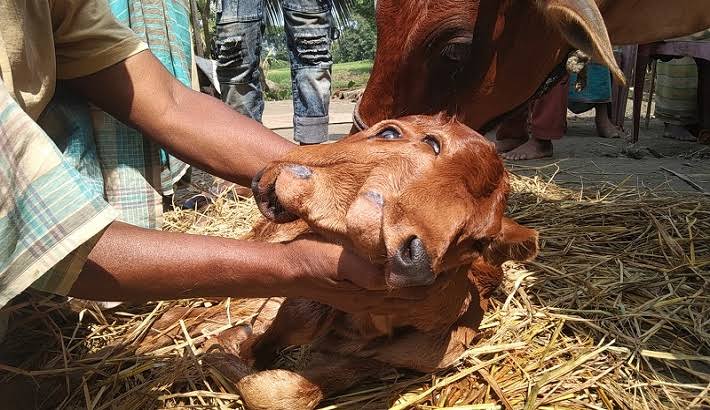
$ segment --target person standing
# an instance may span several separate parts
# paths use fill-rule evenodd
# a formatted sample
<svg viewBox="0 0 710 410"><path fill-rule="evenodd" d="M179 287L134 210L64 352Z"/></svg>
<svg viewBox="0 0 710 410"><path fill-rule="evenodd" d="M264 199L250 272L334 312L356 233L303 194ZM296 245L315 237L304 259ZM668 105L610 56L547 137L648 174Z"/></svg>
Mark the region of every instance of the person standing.
<svg viewBox="0 0 710 410"><path fill-rule="evenodd" d="M659 61L657 67L657 80L655 114L657 119L664 122L664 137L685 141L697 141L696 137L690 130L700 123L698 105L698 70L697 65L693 58L684 57L665 62ZM709 29L681 39L683 40L692 41L710 41L710 29Z"/></svg>
<svg viewBox="0 0 710 410"><path fill-rule="evenodd" d="M330 47L334 32L332 22L330 0L281 0L290 61L294 114L294 139L302 145L323 143L328 140L328 115L331 87L331 71L332 61ZM264 0L219 0L217 10L216 45L217 72L223 101L237 111L261 122L264 106L264 100L259 68L264 21Z"/></svg>
<svg viewBox="0 0 710 410"><path fill-rule="evenodd" d="M503 158L510 160L527 160L551 157L553 153L553 141L561 139L566 132L567 126L566 118L568 108L577 115L595 108L595 124L598 136L604 138L619 138L622 133L611 121L608 107L611 100L611 78L609 68L595 63L589 63L586 88L580 91L575 90L576 75L567 76L540 98L530 102L528 108L503 122L496 133L496 143L498 151Z"/></svg>

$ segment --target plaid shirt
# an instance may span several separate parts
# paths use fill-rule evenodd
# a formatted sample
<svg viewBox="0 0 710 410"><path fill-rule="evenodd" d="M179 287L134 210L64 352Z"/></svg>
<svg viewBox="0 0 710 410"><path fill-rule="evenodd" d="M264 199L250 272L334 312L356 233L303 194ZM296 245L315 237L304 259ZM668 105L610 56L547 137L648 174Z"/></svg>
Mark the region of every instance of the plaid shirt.
<svg viewBox="0 0 710 410"><path fill-rule="evenodd" d="M171 195L173 185L188 169L187 165L167 154L156 144L114 118L63 89L59 83L55 96L36 123L21 110L0 82L0 307L29 286L57 294L67 294L103 230L114 218L138 226L157 229L162 227L162 195ZM188 7L185 0L109 0L112 12L148 43L152 52L177 79L187 86L194 85L191 78L195 72L192 54Z"/></svg>
<svg viewBox="0 0 710 410"><path fill-rule="evenodd" d="M20 108L0 81L0 199L0 307L28 287L61 261L62 275L47 275L39 286L48 286L60 292L67 292L78 275L88 252L73 252L83 244L89 244L115 218L116 214L90 180L81 174L69 163L63 159L62 154L43 130Z"/></svg>

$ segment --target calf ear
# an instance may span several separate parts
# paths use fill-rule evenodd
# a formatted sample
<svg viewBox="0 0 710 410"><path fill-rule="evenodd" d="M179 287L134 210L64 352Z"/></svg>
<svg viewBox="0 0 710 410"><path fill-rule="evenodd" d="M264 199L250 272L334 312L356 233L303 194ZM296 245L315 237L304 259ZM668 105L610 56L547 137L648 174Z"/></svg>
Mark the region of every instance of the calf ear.
<svg viewBox="0 0 710 410"><path fill-rule="evenodd" d="M517 261L525 261L534 258L538 252L538 235L537 231L522 226L507 217L503 217L501 231L483 252L483 256L486 261L494 266L498 266L505 262L510 260Z"/></svg>
<svg viewBox="0 0 710 410"><path fill-rule="evenodd" d="M596 61L606 65L611 71L616 80L621 84L625 84L625 78L615 59L605 23L598 7L593 0L537 0L537 4L542 10L547 19L557 28L571 45L589 55Z"/></svg>

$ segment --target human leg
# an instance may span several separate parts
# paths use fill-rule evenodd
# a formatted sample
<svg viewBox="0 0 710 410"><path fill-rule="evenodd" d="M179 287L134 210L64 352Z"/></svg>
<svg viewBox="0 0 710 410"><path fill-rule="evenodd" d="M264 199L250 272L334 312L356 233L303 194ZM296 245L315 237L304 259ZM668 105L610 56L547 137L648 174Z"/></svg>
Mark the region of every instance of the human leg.
<svg viewBox="0 0 710 410"><path fill-rule="evenodd" d="M219 0L216 31L217 72L223 101L237 111L256 120L261 121L264 108L259 66L261 50L261 42L263 30L263 9L262 0Z"/></svg>
<svg viewBox="0 0 710 410"><path fill-rule="evenodd" d="M510 160L525 160L543 158L552 156L553 152L552 140L562 138L566 130L566 122L568 79L566 78L556 85L544 96L531 104L531 110L528 123L530 138L514 149L502 154L503 158Z"/></svg>
<svg viewBox="0 0 710 410"><path fill-rule="evenodd" d="M598 136L605 138L620 138L622 134L621 130L612 123L609 113L609 103L599 103L595 105L595 123Z"/></svg>
<svg viewBox="0 0 710 410"><path fill-rule="evenodd" d="M698 123L697 99L698 80L696 64L692 58L686 57L685 58L673 60L666 62L659 61L657 71L656 110L655 109L656 118L664 122L665 127L663 136L685 141L694 141L695 137L687 128Z"/></svg>
<svg viewBox="0 0 710 410"><path fill-rule="evenodd" d="M282 0L286 33L291 65L292 84L294 111L294 139L302 144L313 144L325 142L328 138L328 115L331 87L331 73L332 59L330 51L332 29L330 11L330 0Z"/></svg>

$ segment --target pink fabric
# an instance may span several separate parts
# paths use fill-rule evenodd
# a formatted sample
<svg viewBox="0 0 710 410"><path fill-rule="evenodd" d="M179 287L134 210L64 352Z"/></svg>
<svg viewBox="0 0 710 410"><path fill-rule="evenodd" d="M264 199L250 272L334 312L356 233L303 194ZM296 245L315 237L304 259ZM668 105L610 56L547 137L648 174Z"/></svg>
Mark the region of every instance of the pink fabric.
<svg viewBox="0 0 710 410"><path fill-rule="evenodd" d="M565 134L567 126L566 120L569 84L569 77L567 76L541 98L531 103L527 110L524 110L519 114L507 120L502 124L497 132L497 139L522 139L528 137L528 123L532 137L539 139L549 140L560 139Z"/></svg>

